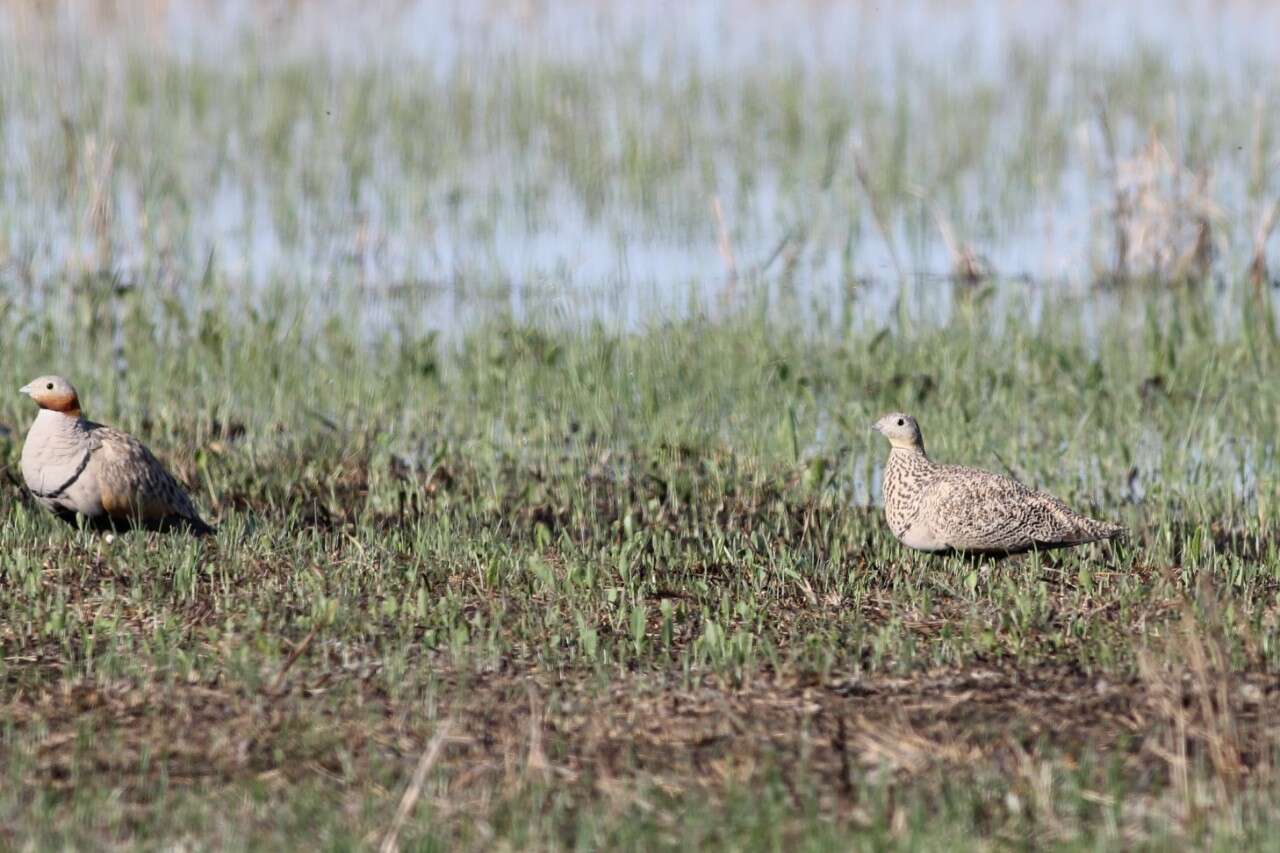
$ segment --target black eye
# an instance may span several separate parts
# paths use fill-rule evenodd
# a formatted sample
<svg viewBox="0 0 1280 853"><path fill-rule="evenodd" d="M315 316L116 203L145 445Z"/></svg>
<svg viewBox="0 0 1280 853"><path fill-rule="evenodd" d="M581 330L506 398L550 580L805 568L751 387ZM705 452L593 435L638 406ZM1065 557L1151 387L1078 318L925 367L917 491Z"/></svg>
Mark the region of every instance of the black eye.
<svg viewBox="0 0 1280 853"><path fill-rule="evenodd" d="M904 419L898 419L897 424L899 426L904 426L905 422Z"/></svg>
<svg viewBox="0 0 1280 853"><path fill-rule="evenodd" d="M54 387L53 383L48 383L46 387L47 387L47 390L52 390L55 388Z"/></svg>

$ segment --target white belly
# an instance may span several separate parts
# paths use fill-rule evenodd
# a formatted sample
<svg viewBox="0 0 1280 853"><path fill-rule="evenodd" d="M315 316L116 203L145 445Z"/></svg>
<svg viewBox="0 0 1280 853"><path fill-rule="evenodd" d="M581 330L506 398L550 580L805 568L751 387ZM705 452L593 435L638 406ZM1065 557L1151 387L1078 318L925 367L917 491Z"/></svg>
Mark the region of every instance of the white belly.
<svg viewBox="0 0 1280 853"><path fill-rule="evenodd" d="M922 521L917 520L913 523L898 537L901 542L908 547L916 550L932 552L946 550L950 547L942 538L938 536L930 526Z"/></svg>

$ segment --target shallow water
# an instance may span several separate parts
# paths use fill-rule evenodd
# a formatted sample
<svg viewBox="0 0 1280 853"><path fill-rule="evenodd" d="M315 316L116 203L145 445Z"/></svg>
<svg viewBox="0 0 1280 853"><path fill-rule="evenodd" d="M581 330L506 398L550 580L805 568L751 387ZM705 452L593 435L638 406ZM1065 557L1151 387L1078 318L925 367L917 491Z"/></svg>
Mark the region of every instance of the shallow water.
<svg viewBox="0 0 1280 853"><path fill-rule="evenodd" d="M606 173L595 210L544 140L522 148L509 134L464 152L457 174L426 177L379 153L389 146L374 116L372 171L348 192L350 161L322 144L322 188L304 191L307 175L277 175L246 134L258 117L229 117L229 155L196 142L172 156L186 210L154 206L153 174L117 169L108 180L110 247L105 264L132 279L155 278L158 253L176 270L171 287L188 289L212 256L218 272L248 294L269 282L286 282L324 301L362 299L374 329L399 324L453 332L496 312L522 318L601 319L627 327L690 310L717 311L744 289L773 291L818 324L882 326L900 319L900 296L914 322L945 321L955 301L948 250L923 201L890 199L896 264L843 150L865 144L861 127L848 129L832 189L785 177L787 164L763 157L751 163L749 188L733 173L745 167L727 140L753 129L746 119L721 138L704 131L726 115L693 98L687 120L711 169L678 172L653 210L639 209ZM427 2L343 7L334 15L287 14L252 3L143 5L112 16L69 3L38 19L7 5L0 13L0 59L10 90L0 126L0 234L1 288L33 281L35 300L58 297L60 280L104 261L83 197L68 199L41 158L65 115L101 113L99 126L86 119L78 145L89 164L107 150L129 54L216 68L220 62L251 61L271 69L314 66L318 79L374 68L382 78L473 75L475 92L507 61L555 62L591 75L603 65L668 85L770 69L808 79L847 79L852 97L871 85L888 105L949 96L921 91L916 81L939 75L959 94L987 86L997 100L1043 53L1080 66L1050 77L1043 107L1081 116L1103 81L1089 70L1123 66L1146 51L1162 63L1154 87L1167 101L1170 124L1193 139L1201 132L1179 116L1204 113L1204 83L1233 92L1231 103L1274 103L1280 9L1247 2L786 4L724 0L686 4L568 3L487 4ZM1035 187L1004 188L1003 163L1019 156L1027 113L996 104L991 139L980 160L925 192L997 273L994 308L1038 317L1046 295L1075 297L1084 313L1106 314L1114 305L1093 286L1111 253L1108 211L1112 202L1097 126L1081 120L1061 168L1050 169ZM1252 230L1247 148L1254 115L1228 115L1240 140L1187 167L1212 174L1218 276L1236 276L1247 262ZM1135 171L1148 130L1121 113L1113 117L1122 164ZM59 99L61 112L16 97L23 73ZM720 201L736 281L719 246L713 200ZM912 138L942 134L910 108ZM644 110L620 96L606 110ZM1280 195L1268 177L1262 197ZM105 92L73 91L99 81ZM1006 203L1006 190L1032 200ZM1280 264L1275 238L1268 257ZM516 189L534 187L533 202Z"/></svg>

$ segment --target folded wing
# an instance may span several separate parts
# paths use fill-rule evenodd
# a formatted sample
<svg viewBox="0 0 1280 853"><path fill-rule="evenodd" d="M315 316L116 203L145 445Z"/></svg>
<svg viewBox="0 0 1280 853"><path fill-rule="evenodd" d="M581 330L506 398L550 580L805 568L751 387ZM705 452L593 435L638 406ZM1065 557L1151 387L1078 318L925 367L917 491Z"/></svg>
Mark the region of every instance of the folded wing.
<svg viewBox="0 0 1280 853"><path fill-rule="evenodd" d="M213 531L201 518L187 493L149 450L134 437L112 428L99 426L91 434L93 448L90 463L100 489L103 512L114 522L124 525L137 525L153 529L163 529L184 526L197 533L208 533Z"/></svg>
<svg viewBox="0 0 1280 853"><path fill-rule="evenodd" d="M1053 496L1030 489L1015 480L989 472L949 465L931 491L926 502L933 527L954 550L1011 553L1076 545L1116 536L1122 531L1119 527L1094 520L1075 512Z"/></svg>

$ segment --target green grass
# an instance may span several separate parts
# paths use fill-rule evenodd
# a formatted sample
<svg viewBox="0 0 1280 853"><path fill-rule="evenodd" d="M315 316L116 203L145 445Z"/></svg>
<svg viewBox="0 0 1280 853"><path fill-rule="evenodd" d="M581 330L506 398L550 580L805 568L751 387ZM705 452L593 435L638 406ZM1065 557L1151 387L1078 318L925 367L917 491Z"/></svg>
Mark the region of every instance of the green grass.
<svg viewBox="0 0 1280 853"><path fill-rule="evenodd" d="M838 263L842 278L857 279L883 250L854 174L853 151L863 152L876 202L885 210L904 258L936 270L937 227L920 198L934 200L959 237L998 257L1010 235L1032 245L1009 274L1041 274L1040 255L1067 252L1084 277L1110 254L1112 185L1097 106L1105 102L1122 168L1139 173L1159 159L1147 149L1155 141L1167 151L1181 174L1157 173L1165 219L1193 214L1186 197L1198 176L1211 176L1213 238L1232 272L1246 265L1259 209L1277 197L1272 160L1276 83L1240 56L1213 65L1175 60L1158 45L1139 44L1121 61L1102 62L1087 51L1013 41L999 61L1011 73L1001 81L904 51L890 65L810 66L787 56L724 70L674 58L667 73L647 73L635 43L601 49L592 64L512 47L466 53L442 72L422 58L350 64L277 48L271 36L246 33L224 55L180 54L139 35L108 29L100 40L15 40L0 82L0 124L9 134L0 182L18 203L0 211L0 258L43 291L48 273L132 267L159 268L189 286L212 252L221 264L269 263L272 271L309 287L350 288L372 262L381 286L419 277L447 280L457 269L468 294L492 284L561 272L523 267L513 255L512 232L565 240L563 262L573 265L583 233L602 245L643 253L647 241L683 254L714 245L710 198L721 197L740 265L759 263L787 232L802 266ZM68 59L55 75L43 64L48 51ZM1051 225L1056 235L1043 248L1035 243Z"/></svg>
<svg viewBox="0 0 1280 853"><path fill-rule="evenodd" d="M1004 86L912 57L858 72L779 59L732 70L696 64L645 71L638 44L603 51L594 65L518 49L465 55L441 74L422 61L342 63L246 34L220 62L115 35L0 43L0 242L0 847L372 848L383 842L432 738L449 731L398 834L402 849L766 849L1267 846L1277 827L1280 664L1280 346L1268 290L1246 281L1253 210L1277 194L1262 157L1275 137L1271 77L1177 63L1150 47L1108 64L1064 46L1014 43ZM891 409L916 414L934 458L1004 471L1131 530L1129 541L996 563L912 555L894 542L876 504L885 444L869 423ZM209 540L130 534L110 541L48 518L23 489L17 461L33 408L15 389L51 370L73 379L89 416L141 436L186 484L219 533ZM1190 275L1133 260L1134 279L1087 286L1111 248L1113 188L1100 159L1096 94L1106 104L1122 160L1159 138L1185 173L1217 174L1213 264ZM931 279L884 280L868 194L854 177L855 148L909 270L930 257L937 229L921 193L969 240L992 249L1047 210L1082 218L1081 287L998 277L970 289ZM611 253L711 258L708 275L612 278L580 244L603 235ZM710 199L721 199L741 278L722 286ZM551 239L564 255L546 264L511 251L531 238Z"/></svg>
<svg viewBox="0 0 1280 853"><path fill-rule="evenodd" d="M1037 326L964 311L938 332L812 335L756 314L659 324L637 334L549 331L502 321L475 329L442 355L412 339L356 349L334 322L320 337L263 333L291 323L268 313L241 325L207 312L201 324L221 332L178 352L150 327L125 327L125 362L149 367L112 375L105 344L52 352L76 321L50 338L10 316L3 334L15 343L0 380L14 387L52 362L77 379L89 414L147 436L223 528L213 542L129 535L113 543L59 526L6 484L0 539L0 639L3 643L10 839L207 837L229 845L267 844L307 826L335 847L380 839L418 753L444 719L456 732L405 832L427 845L673 845L690 835L721 846L772 846L870 830L905 846L941 846L971 834L1092 844L1131 838L1242 838L1267 826L1274 731L1258 701L1276 687L1278 597L1274 370L1280 350L1265 332L1220 336L1204 322L1211 297L1185 293L1165 299L1163 331L1131 334L1123 313L1088 338L1079 304L1061 303ZM868 491L886 451L867 426L874 414L903 407L918 414L935 457L1002 468L1134 530L1131 543L993 564L913 557L893 542ZM0 404L0 418L16 430L3 449L11 482L28 411L16 394ZM142 287L125 297L119 314L141 324Z"/></svg>

